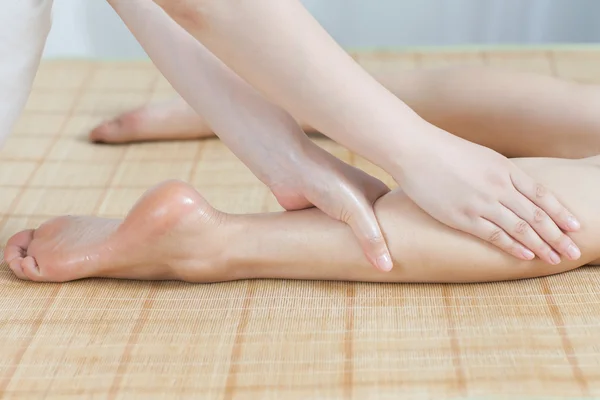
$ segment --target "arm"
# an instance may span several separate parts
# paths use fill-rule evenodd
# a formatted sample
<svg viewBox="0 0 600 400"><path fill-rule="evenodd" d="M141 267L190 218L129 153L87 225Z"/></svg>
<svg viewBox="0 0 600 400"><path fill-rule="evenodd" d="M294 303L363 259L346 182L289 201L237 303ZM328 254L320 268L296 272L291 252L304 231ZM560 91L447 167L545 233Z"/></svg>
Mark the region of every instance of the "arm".
<svg viewBox="0 0 600 400"><path fill-rule="evenodd" d="M348 223L354 231L367 258L373 266L385 271L392 269L391 259L372 207L374 201L389 190L382 182L342 162L317 146L309 140L293 118L285 111L267 101L251 86L244 81L164 13L162 9L152 2L141 0L112 0L111 4L158 67L184 99L201 115L205 116L207 123L240 160L264 183L269 186L282 206L288 209L301 209L314 205L331 217Z"/></svg>
<svg viewBox="0 0 600 400"><path fill-rule="evenodd" d="M182 97L198 114L203 116L215 133L238 158L253 171L260 180L269 185L276 179L273 175L277 172L276 166L281 164L283 159L298 156L307 140L306 135L286 112L265 100L258 92L235 74L223 63L168 16L154 3L143 0L111 1L113 7L142 46L157 67ZM273 168L266 168L262 161L270 158Z"/></svg>
<svg viewBox="0 0 600 400"><path fill-rule="evenodd" d="M385 164L380 166L387 170L387 160L394 159L411 148L410 142L414 140L413 127L420 118L398 98L393 95L366 72L337 44L297 0L216 1L212 0L154 0L178 23L239 75L296 118L306 122L319 131L364 157ZM373 102L377 107L365 107L365 101Z"/></svg>
<svg viewBox="0 0 600 400"><path fill-rule="evenodd" d="M11 132L16 122L24 108L32 87L51 25L51 16L53 0L13 0L3 2L0 18L0 146Z"/></svg>
<svg viewBox="0 0 600 400"><path fill-rule="evenodd" d="M345 226L329 219L317 210L235 217L243 228L229 243L240 243L228 249L232 276L248 278L268 278L397 282L479 282L530 278L564 272L592 262L600 257L600 213L597 206L600 202L600 188L597 184L600 178L600 157L593 160L522 159L514 161L525 170L554 190L566 204L580 214L584 222L581 231L572 235L580 243L583 254L579 261L565 260L559 265L549 265L538 259L530 262L519 261L480 240L442 225L426 214L398 190L381 198L375 207L397 267L390 274L379 274L369 268L362 260L359 252L352 244L350 233Z"/></svg>
<svg viewBox="0 0 600 400"><path fill-rule="evenodd" d="M485 240L520 259L531 260L536 255L551 264L559 263L562 256L572 259L581 257L578 248L561 230L571 232L579 230L578 220L556 198L502 155L454 136L424 120L370 76L343 51L297 0L265 0L247 1L225 0L154 0L177 22L243 78L293 115L387 171L418 206L442 223ZM519 232L525 224L530 234L524 237ZM443 205L439 202L442 197L448 201ZM382 242L378 235L375 242Z"/></svg>

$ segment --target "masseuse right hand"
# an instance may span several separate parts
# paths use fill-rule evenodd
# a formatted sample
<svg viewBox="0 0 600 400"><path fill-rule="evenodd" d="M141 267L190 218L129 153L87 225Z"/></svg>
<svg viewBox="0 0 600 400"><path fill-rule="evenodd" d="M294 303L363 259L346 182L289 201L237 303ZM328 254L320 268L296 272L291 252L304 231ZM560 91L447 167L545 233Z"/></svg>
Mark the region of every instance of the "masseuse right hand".
<svg viewBox="0 0 600 400"><path fill-rule="evenodd" d="M424 121L414 126L419 133L420 140L413 142L412 152L407 152L405 157L397 159L401 168L393 175L408 197L432 217L451 227L477 237L522 260L531 260L536 256L547 263L555 265L561 262L561 255L571 260L579 259L581 255L579 248L565 232L574 232L580 229L580 223L556 196L502 155L492 150L457 137Z"/></svg>
<svg viewBox="0 0 600 400"><path fill-rule="evenodd" d="M369 262L375 267L383 271L390 271L393 266L391 256L375 214L373 206L376 200L391 190L384 183L361 170L347 164L335 157L307 139L302 146L302 150L290 156L288 165L277 169L278 173L268 184L282 207L289 211L303 209L315 206L329 216L349 225L352 230Z"/></svg>

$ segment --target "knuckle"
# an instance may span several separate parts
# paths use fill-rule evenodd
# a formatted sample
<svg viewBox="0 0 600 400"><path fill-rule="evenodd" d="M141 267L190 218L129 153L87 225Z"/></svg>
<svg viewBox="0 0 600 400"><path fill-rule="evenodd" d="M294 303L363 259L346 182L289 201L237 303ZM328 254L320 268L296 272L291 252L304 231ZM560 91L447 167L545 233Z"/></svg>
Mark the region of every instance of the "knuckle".
<svg viewBox="0 0 600 400"><path fill-rule="evenodd" d="M526 221L522 220L521 220L516 223L514 230L516 233L521 235L527 232L530 226L529 225Z"/></svg>
<svg viewBox="0 0 600 400"><path fill-rule="evenodd" d="M469 204L463 208L462 213L463 214L469 218L472 219L478 218L482 213L481 212L481 207L477 207L479 206L473 204Z"/></svg>
<svg viewBox="0 0 600 400"><path fill-rule="evenodd" d="M550 245L554 248L557 249L566 250L571 243L571 239L566 235L561 233L556 238L556 239L550 241Z"/></svg>
<svg viewBox="0 0 600 400"><path fill-rule="evenodd" d="M558 220L567 221L571 215L571 214L567 209L563 207L559 207L559 211L556 213L556 217L554 217Z"/></svg>
<svg viewBox="0 0 600 400"><path fill-rule="evenodd" d="M536 206L534 208L533 217L535 218L533 218L536 223L540 223L546 220L547 215L546 214L542 209Z"/></svg>
<svg viewBox="0 0 600 400"><path fill-rule="evenodd" d="M487 182L498 188L505 188L508 184L510 180L505 174L498 173L496 170L489 170L491 171L487 171L486 178L487 178Z"/></svg>
<svg viewBox="0 0 600 400"><path fill-rule="evenodd" d="M496 203L498 200L498 195L499 191L496 187L496 189L488 190L482 192L477 195L476 199L479 204L480 207L485 207L492 203Z"/></svg>
<svg viewBox="0 0 600 400"><path fill-rule="evenodd" d="M339 220L348 224L352 224L351 223L353 219L353 215L352 212L348 209L346 208L341 209L339 215Z"/></svg>
<svg viewBox="0 0 600 400"><path fill-rule="evenodd" d="M536 198L544 198L547 194L547 190L544 185L537 183L535 188L535 192Z"/></svg>
<svg viewBox="0 0 600 400"><path fill-rule="evenodd" d="M551 246L547 243L541 240L540 240L538 244L534 247L536 249L535 250L532 248L536 254L546 254L552 250Z"/></svg>
<svg viewBox="0 0 600 400"><path fill-rule="evenodd" d="M500 229L495 229L489 234L488 239L488 241L492 243L497 243L502 239L503 235L503 231Z"/></svg>
<svg viewBox="0 0 600 400"><path fill-rule="evenodd" d="M368 236L367 239L367 243L370 245L378 246L384 243L384 240L382 236Z"/></svg>

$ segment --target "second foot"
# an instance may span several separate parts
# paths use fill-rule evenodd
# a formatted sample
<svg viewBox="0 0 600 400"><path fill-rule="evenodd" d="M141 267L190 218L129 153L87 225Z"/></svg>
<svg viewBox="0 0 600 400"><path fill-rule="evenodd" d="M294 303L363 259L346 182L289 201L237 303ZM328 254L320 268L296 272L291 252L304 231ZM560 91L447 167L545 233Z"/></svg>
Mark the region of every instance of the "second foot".
<svg viewBox="0 0 600 400"><path fill-rule="evenodd" d="M35 230L27 230L14 235L8 242L4 254L5 260L18 278L41 282L62 282L94 277L148 280L179 280L199 282L211 282L227 280L228 274L224 253L228 244L228 216L212 208L197 191L182 182L170 181L159 185L145 193L124 220L118 220L90 217L61 217L48 221Z"/></svg>
<svg viewBox="0 0 600 400"><path fill-rule="evenodd" d="M149 105L123 114L113 119L103 123L91 131L89 137L91 141L103 143L124 143L148 141L183 140L197 139L215 136L200 116L181 99L177 99L166 102Z"/></svg>

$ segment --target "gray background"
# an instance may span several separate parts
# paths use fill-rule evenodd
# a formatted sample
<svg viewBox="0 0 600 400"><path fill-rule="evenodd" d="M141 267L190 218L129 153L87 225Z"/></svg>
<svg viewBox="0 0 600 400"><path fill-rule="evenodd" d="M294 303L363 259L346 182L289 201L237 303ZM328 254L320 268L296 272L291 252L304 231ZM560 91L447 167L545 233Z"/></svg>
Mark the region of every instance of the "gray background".
<svg viewBox="0 0 600 400"><path fill-rule="evenodd" d="M493 44L539 44L600 42L600 0L302 0L305 5L339 43L348 48L365 48ZM53 29L45 53L46 57L138 58L146 56L105 0L55 0Z"/></svg>

